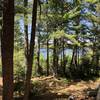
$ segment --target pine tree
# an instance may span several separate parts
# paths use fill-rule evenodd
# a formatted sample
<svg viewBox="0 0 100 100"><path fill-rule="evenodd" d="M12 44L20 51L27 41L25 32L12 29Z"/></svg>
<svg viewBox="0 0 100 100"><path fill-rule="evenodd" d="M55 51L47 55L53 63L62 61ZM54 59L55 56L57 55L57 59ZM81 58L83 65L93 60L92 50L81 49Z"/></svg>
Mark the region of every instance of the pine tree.
<svg viewBox="0 0 100 100"><path fill-rule="evenodd" d="M13 100L13 58L14 42L14 0L5 0L3 6L3 30L2 28L3 32L1 36L1 45L2 61L2 65L3 81L3 100Z"/></svg>

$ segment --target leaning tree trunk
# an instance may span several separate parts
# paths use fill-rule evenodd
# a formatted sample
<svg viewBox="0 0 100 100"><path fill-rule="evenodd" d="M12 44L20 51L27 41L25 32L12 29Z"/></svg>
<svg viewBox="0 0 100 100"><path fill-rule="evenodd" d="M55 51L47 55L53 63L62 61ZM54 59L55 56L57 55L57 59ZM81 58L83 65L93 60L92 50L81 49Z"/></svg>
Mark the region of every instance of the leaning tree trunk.
<svg viewBox="0 0 100 100"><path fill-rule="evenodd" d="M75 56L75 46L73 49L72 57L70 65L72 67L73 64L74 66L75 62L75 58L74 60Z"/></svg>
<svg viewBox="0 0 100 100"><path fill-rule="evenodd" d="M14 0L4 0L3 9L3 32L1 36L1 47L2 63L2 67L3 83L3 100L13 100L13 58L14 42Z"/></svg>
<svg viewBox="0 0 100 100"><path fill-rule="evenodd" d="M25 87L24 100L29 100L30 84L32 71L33 59L34 52L35 38L36 24L37 10L37 0L34 0L33 6L32 19L32 24L31 33L30 46L29 51L28 60L27 71L26 76Z"/></svg>

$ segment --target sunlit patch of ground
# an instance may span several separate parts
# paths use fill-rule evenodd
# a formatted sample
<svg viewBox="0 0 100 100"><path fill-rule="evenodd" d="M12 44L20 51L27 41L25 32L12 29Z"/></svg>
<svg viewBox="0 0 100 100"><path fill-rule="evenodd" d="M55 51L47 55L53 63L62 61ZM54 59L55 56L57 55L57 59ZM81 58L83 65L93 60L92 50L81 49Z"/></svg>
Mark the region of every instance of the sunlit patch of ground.
<svg viewBox="0 0 100 100"><path fill-rule="evenodd" d="M35 98L38 100L68 100L65 98L69 98L67 97L71 96L75 97L75 100L96 100L92 97L87 97L87 90L91 89L95 89L100 83L100 78L93 81L94 80L86 81L75 82L71 81L71 82L63 80L64 79L58 79L52 76L47 76L49 77L38 77L32 78L32 83L40 83L40 86L37 88L42 88L42 90L43 90L42 92L44 92L40 95L40 99L38 99L37 98L38 96ZM3 100L1 99L2 95L2 78L0 78L0 100ZM44 90L43 89L47 89L45 90ZM64 99L61 99L62 98Z"/></svg>
<svg viewBox="0 0 100 100"><path fill-rule="evenodd" d="M97 88L97 87L100 83L100 79L97 79L93 81L93 80L86 81L74 82L65 82L67 83L63 82L62 78L61 80L59 80L57 79L52 76L48 76L50 77L41 77L33 78L32 81L37 81L42 83L42 87L44 84L45 86L49 91L51 93L63 96L64 95L65 97L65 95L69 96L67 95L72 96L73 96L77 99L74 100L94 100L94 99L93 97L89 98L91 97L87 97L87 90L91 90ZM62 98L61 100L63 100Z"/></svg>

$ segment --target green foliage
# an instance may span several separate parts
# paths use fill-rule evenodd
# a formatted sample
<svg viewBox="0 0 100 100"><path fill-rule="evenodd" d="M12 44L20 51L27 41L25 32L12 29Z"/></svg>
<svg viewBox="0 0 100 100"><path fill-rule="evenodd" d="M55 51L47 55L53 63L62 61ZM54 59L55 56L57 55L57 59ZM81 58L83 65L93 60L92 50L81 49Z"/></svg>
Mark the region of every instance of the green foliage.
<svg viewBox="0 0 100 100"><path fill-rule="evenodd" d="M20 22L19 24L20 16L16 16L16 20L14 28L15 34L14 38L15 36L14 41L15 50L19 50L23 48L23 42L24 44L23 35L24 35L21 31Z"/></svg>
<svg viewBox="0 0 100 100"><path fill-rule="evenodd" d="M67 83L71 81L65 78L61 78L61 81L65 84L69 84Z"/></svg>
<svg viewBox="0 0 100 100"><path fill-rule="evenodd" d="M44 94L45 91L47 91L45 84L41 83L43 82L36 81L32 81L31 88L31 92L30 90L31 94L32 95L33 95L37 96L41 94Z"/></svg>
<svg viewBox="0 0 100 100"><path fill-rule="evenodd" d="M49 38L52 39L59 39L64 38L72 42L71 44L80 46L80 44L76 39L76 35L68 34L63 31L65 30L58 30L50 34Z"/></svg>
<svg viewBox="0 0 100 100"><path fill-rule="evenodd" d="M79 8L79 6L71 10L67 13L64 13L66 14L62 17L66 20L68 20L76 17L80 14L80 10L78 10Z"/></svg>
<svg viewBox="0 0 100 100"><path fill-rule="evenodd" d="M100 17L98 16L96 16L89 12L90 13L86 13L88 14L86 15L88 19L93 21L99 24L100 24Z"/></svg>
<svg viewBox="0 0 100 100"><path fill-rule="evenodd" d="M24 51L23 50L17 51L19 50L15 50L14 55L14 95L19 96L23 95L24 87L25 73L25 64Z"/></svg>
<svg viewBox="0 0 100 100"><path fill-rule="evenodd" d="M38 67L37 60L37 55L35 53L34 57L34 61L33 65L32 76L36 76L38 74L37 71ZM47 68L46 67L46 62L42 53L40 53L40 57L39 60L40 58L39 64L42 72L43 71ZM42 70L43 68L44 70Z"/></svg>
<svg viewBox="0 0 100 100"><path fill-rule="evenodd" d="M87 2L91 3L95 3L99 1L100 0L84 0Z"/></svg>
<svg viewBox="0 0 100 100"><path fill-rule="evenodd" d="M25 75L25 64L24 51L22 50L20 51L15 51L14 56L14 72L15 78L19 78L24 79Z"/></svg>
<svg viewBox="0 0 100 100"><path fill-rule="evenodd" d="M86 55L82 57L81 60L81 66L80 64L81 70L79 70L83 73L80 73L82 77L83 75L84 79L86 77L90 77L91 76L91 72L92 68L91 63L90 55Z"/></svg>
<svg viewBox="0 0 100 100"><path fill-rule="evenodd" d="M56 31L51 34L50 33L50 38L52 39L56 38L54 39L58 39L61 38L65 36L65 32L62 30L58 30Z"/></svg>
<svg viewBox="0 0 100 100"><path fill-rule="evenodd" d="M27 8L24 8L23 5L16 5L15 10L16 13L19 14L25 13L27 10Z"/></svg>
<svg viewBox="0 0 100 100"><path fill-rule="evenodd" d="M19 97L23 95L24 91L24 81L19 79L19 80L16 79L14 83L14 95Z"/></svg>
<svg viewBox="0 0 100 100"><path fill-rule="evenodd" d="M96 5L96 11L100 13L100 3L99 1Z"/></svg>
<svg viewBox="0 0 100 100"><path fill-rule="evenodd" d="M41 2L41 11L40 10L39 6L38 5L37 20L37 26L39 23L38 29L36 30L40 31L41 34L39 35L38 36L41 46L42 47L46 47L46 41L48 40L52 40L57 39L58 43L58 44L55 49L57 50L57 55L59 55L62 50L63 43L61 43L63 38L64 40L64 48L66 49L67 47L72 49L77 46L77 50L80 46L81 49L84 49L86 47L91 50L94 48L94 44L97 51L98 49L99 52L99 39L98 26L100 22L100 19L98 15L100 6L99 7L100 4L97 2L100 0L86 0L80 1L82 0L76 0L72 2L70 0L70 2L62 0L48 0L48 2ZM24 23L26 24L30 24L31 22L32 2L33 1L29 1L29 4L27 8L24 8L23 1L21 0L16 0L15 6L15 10L17 14L15 20L16 21L15 26L15 51L19 51L18 50L23 48L23 40L24 34L20 31L21 29L20 25L18 21L19 20L22 18L24 13L28 13L28 14L24 19ZM73 73L77 71L78 75L77 76L82 72L83 76L85 76L88 72L90 69L90 72L94 65L91 67L92 55L93 55L90 51L85 55L78 55L82 58L79 59L79 64L77 67L77 69L75 65L72 66L72 71L75 67L76 68L74 72ZM16 52L15 54L18 59L15 59L15 65L16 73L23 76L25 71L24 67L25 65L24 57L23 54ZM70 77L70 68L71 68L70 64L72 59L72 55L68 56L70 57L65 57L66 60L61 62L66 62L66 71L67 69ZM46 58L45 60L42 54L40 54L40 66L44 69L42 70L46 72ZM93 26L94 27L85 27L88 25L84 25L84 26L80 23L81 19L82 19L90 21ZM37 55L35 52L34 60L33 71L33 75L37 74L36 73L37 63ZM53 54L50 54L49 60L50 66L51 68L53 65ZM54 45L53 43L49 45L49 48L54 49ZM80 13L84 10L82 9L88 9L88 12L84 13ZM97 53L96 51L95 56L100 54L98 52ZM59 64L58 68L60 66L60 62L59 60ZM87 42L87 40L91 41L92 42ZM75 59L76 60L78 60L77 56ZM61 67L59 71L63 70L62 69ZM72 33L69 31L73 31ZM81 71L81 67L83 68ZM40 13L41 12L41 16ZM96 38L96 42L95 40Z"/></svg>

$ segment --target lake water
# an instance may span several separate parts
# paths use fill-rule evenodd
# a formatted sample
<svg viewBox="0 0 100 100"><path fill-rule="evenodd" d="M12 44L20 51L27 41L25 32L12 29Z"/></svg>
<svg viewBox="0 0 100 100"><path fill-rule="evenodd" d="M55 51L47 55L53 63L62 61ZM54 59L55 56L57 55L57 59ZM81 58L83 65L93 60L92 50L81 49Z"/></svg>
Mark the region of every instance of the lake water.
<svg viewBox="0 0 100 100"><path fill-rule="evenodd" d="M41 47L40 52L46 60L47 57L47 49L43 48L42 49ZM72 55L72 51L74 50L71 49L65 49L65 55L68 56ZM52 55L53 50L49 49L49 53L51 53ZM60 55L62 53L61 51Z"/></svg>

